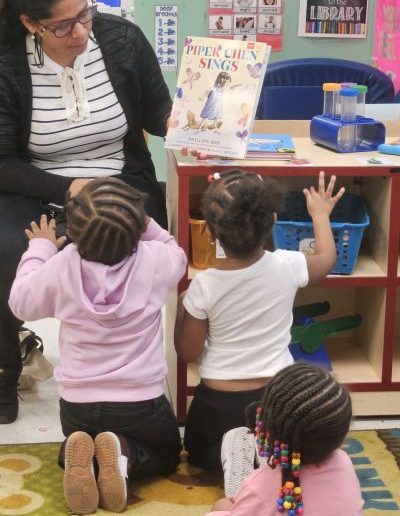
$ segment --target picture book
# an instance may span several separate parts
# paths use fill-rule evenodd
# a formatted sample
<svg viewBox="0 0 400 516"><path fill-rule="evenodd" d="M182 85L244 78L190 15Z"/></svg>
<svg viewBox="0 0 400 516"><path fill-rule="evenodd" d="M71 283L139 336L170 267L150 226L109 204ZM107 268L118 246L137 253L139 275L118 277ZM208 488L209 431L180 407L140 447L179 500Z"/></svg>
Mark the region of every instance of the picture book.
<svg viewBox="0 0 400 516"><path fill-rule="evenodd" d="M213 156L223 156L229 158L242 158L246 156L248 141L256 111L271 47L262 42L196 37L187 37L185 41L165 146L169 149L191 148Z"/></svg>
<svg viewBox="0 0 400 516"><path fill-rule="evenodd" d="M295 147L289 134L281 134L255 133L251 133L249 139L246 159L253 159L289 159L293 157L295 152Z"/></svg>

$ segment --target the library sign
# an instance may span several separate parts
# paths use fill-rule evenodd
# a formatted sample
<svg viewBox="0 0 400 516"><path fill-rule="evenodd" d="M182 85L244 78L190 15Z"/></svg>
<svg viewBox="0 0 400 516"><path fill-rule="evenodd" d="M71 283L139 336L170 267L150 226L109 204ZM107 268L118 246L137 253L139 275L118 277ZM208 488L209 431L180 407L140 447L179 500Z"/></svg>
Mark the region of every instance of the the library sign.
<svg viewBox="0 0 400 516"><path fill-rule="evenodd" d="M310 37L361 38L366 38L367 21L368 0L300 0L299 17L298 35Z"/></svg>

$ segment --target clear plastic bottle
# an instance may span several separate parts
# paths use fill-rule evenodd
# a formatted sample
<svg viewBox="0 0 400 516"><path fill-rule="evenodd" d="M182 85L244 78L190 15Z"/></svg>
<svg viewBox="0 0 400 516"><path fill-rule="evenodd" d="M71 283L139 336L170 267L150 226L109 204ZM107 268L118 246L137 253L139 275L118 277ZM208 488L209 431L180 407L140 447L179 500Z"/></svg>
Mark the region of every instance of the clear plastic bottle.
<svg viewBox="0 0 400 516"><path fill-rule="evenodd" d="M340 91L340 118L344 125L339 129L338 136L338 150L344 152L349 152L353 151L355 147L356 131L357 100L358 94L358 90L354 88L342 88Z"/></svg>
<svg viewBox="0 0 400 516"><path fill-rule="evenodd" d="M324 96L323 113L324 116L333 117L337 117L339 114L339 92L341 88L340 83L324 83L322 87L324 92Z"/></svg>
<svg viewBox="0 0 400 516"><path fill-rule="evenodd" d="M353 87L358 90L357 105L357 115L360 116L364 117L365 115L365 104L366 96L368 89L369 88L365 85L357 85Z"/></svg>

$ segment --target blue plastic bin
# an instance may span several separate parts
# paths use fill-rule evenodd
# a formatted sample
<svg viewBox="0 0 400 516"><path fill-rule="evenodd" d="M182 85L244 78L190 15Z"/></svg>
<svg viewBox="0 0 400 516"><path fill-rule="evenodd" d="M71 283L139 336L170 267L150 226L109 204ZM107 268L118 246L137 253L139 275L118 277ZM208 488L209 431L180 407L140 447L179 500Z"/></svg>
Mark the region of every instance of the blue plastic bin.
<svg viewBox="0 0 400 516"><path fill-rule="evenodd" d="M330 273L335 274L352 274L358 255L364 230L371 222L364 203L361 197L351 194L345 194L335 207L331 215L331 225L336 245L337 261ZM273 229L273 240L275 249L299 250L300 246L313 248L313 240L314 236L311 218L308 213L304 196L302 192L289 192L286 196L286 207L284 212L279 215Z"/></svg>

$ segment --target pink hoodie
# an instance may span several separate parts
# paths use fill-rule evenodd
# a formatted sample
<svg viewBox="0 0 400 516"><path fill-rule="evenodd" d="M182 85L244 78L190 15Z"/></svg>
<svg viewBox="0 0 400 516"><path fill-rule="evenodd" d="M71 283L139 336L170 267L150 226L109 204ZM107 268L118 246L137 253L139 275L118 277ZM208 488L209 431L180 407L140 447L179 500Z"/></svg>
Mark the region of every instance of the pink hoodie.
<svg viewBox="0 0 400 516"><path fill-rule="evenodd" d="M167 371L163 347L163 333L161 310L169 292L175 287L185 271L187 261L184 252L170 235L151 219L136 252L114 266L82 260L74 244L69 245L60 253L50 240L38 238L30 241L28 250L22 256L10 294L9 304L14 314L22 320L35 320L47 317L55 317L61 321L59 339L61 365L55 368L54 375L59 385L60 396L69 402L124 401L139 401L159 397L164 391L164 381Z"/></svg>

